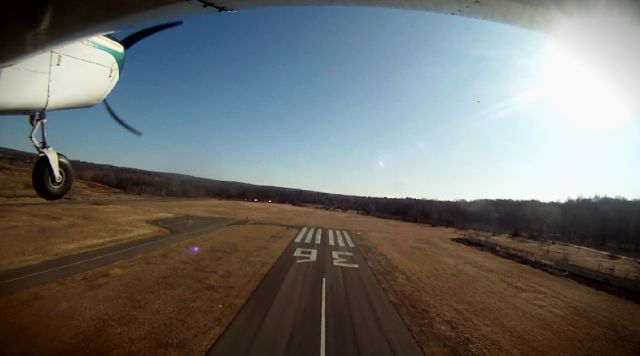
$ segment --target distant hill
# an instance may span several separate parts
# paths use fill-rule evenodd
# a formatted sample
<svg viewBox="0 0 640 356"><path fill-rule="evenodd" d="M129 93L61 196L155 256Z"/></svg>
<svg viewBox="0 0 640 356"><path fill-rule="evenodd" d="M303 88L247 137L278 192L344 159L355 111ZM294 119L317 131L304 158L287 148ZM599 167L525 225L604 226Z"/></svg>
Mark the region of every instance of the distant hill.
<svg viewBox="0 0 640 356"><path fill-rule="evenodd" d="M78 179L94 182L120 190L125 193L169 197L211 197L234 200L240 200L295 204L300 203L327 206L334 200L349 200L355 197L296 189L257 185L245 183L202 178L181 174L159 172L72 160L72 165ZM0 147L0 161L18 167L24 168L31 167L37 158L37 154Z"/></svg>
<svg viewBox="0 0 640 356"><path fill-rule="evenodd" d="M209 197L233 200L243 200L313 206L376 216L432 225L481 230L493 233L504 233L539 240L555 240L569 242L630 255L640 255L640 201L621 198L600 197L571 199L564 202L543 202L532 200L489 199L470 201L446 201L404 198L367 197L324 193L304 190L208 179L179 174L155 172L80 161L71 161L78 179L93 182L131 194L170 197ZM0 162L24 170L25 179L30 176L30 167L36 159L35 154L0 147Z"/></svg>

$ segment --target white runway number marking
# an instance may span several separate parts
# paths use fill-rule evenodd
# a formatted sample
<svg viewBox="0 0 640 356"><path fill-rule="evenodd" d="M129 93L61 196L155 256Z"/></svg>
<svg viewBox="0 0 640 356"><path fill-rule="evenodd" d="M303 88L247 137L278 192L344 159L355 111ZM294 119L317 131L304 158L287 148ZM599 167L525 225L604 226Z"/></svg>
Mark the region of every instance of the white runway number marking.
<svg viewBox="0 0 640 356"><path fill-rule="evenodd" d="M297 259L295 263L315 262L317 258L317 249L297 248L294 252L294 257L301 257L304 259Z"/></svg>
<svg viewBox="0 0 640 356"><path fill-rule="evenodd" d="M353 256L353 253L344 251L332 251L333 263L334 266L344 267L351 268L358 268L360 267L356 264L352 263L347 263L348 259L340 256Z"/></svg>

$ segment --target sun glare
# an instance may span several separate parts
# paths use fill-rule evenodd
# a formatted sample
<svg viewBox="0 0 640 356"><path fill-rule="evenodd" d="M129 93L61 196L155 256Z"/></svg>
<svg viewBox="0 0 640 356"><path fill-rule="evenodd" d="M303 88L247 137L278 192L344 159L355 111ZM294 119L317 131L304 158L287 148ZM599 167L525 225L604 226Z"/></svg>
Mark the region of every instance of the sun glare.
<svg viewBox="0 0 640 356"><path fill-rule="evenodd" d="M634 62L633 57L638 58L638 48L634 38L637 28L617 19L599 17L567 23L564 29L558 32L550 42L542 63L542 84L540 90L545 98L559 113L577 126L598 131L613 128L632 118L637 104L637 84L629 85L638 73L638 62Z"/></svg>
<svg viewBox="0 0 640 356"><path fill-rule="evenodd" d="M549 100L562 115L579 126L598 130L614 127L630 118L633 110L623 94L616 85L607 76L585 60L572 53L556 41L550 48L544 66L544 92Z"/></svg>

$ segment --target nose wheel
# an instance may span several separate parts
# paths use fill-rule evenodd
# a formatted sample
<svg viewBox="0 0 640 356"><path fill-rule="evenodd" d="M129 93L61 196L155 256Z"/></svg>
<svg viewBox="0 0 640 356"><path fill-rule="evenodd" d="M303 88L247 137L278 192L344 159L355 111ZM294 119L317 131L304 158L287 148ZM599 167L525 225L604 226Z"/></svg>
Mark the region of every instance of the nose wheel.
<svg viewBox="0 0 640 356"><path fill-rule="evenodd" d="M38 152L39 157L34 166L32 173L32 182L35 192L42 198L48 200L57 200L62 198L68 193L72 186L74 178L74 172L68 159L63 155L58 153L51 147L47 143L45 126L46 120L45 112L39 112L36 118L36 114L30 114L30 122L32 129L29 138ZM34 135L39 128L41 131L41 141L36 140Z"/></svg>

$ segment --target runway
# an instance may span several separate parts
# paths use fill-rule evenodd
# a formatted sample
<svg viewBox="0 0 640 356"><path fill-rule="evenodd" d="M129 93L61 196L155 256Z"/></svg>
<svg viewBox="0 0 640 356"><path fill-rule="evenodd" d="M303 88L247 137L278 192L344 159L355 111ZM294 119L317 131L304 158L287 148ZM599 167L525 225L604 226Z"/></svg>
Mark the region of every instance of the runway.
<svg viewBox="0 0 640 356"><path fill-rule="evenodd" d="M170 234L164 234L127 242L90 251L51 260L10 270L0 271L0 297L11 294L15 292L47 283L117 261L134 257L143 253L151 251L179 241L195 237L201 234L218 229L234 222L228 219L191 216L181 216L167 219L156 220L150 222L168 230Z"/></svg>
<svg viewBox="0 0 640 356"><path fill-rule="evenodd" d="M226 330L208 352L208 355L317 355L321 356L374 355L424 355L368 267L357 247L357 237L345 230L303 227L267 274Z"/></svg>

